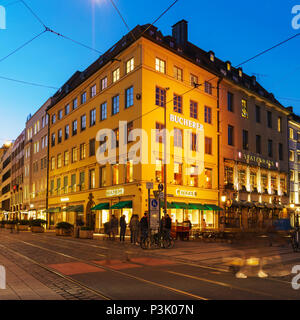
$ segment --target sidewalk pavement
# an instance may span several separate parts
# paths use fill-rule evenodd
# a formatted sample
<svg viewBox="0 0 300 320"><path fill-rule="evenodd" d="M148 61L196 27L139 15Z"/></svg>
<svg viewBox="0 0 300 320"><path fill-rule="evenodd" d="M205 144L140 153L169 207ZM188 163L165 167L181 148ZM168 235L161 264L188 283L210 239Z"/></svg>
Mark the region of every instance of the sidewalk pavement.
<svg viewBox="0 0 300 320"><path fill-rule="evenodd" d="M58 294L46 286L35 278L29 274L12 262L0 254L0 265L4 266L6 270L6 289L0 289L0 300L63 300L63 297Z"/></svg>

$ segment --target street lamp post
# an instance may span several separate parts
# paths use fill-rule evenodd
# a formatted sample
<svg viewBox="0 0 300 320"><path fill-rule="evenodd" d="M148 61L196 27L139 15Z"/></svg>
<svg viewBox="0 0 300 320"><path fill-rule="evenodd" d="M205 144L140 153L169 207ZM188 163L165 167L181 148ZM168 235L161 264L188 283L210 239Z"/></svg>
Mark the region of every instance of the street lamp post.
<svg viewBox="0 0 300 320"><path fill-rule="evenodd" d="M166 111L167 105L166 100L167 96L167 92L169 89L170 88L165 88L164 107L164 214L166 217L167 211L167 162L166 164L167 158L167 131L166 133L167 127L167 109Z"/></svg>

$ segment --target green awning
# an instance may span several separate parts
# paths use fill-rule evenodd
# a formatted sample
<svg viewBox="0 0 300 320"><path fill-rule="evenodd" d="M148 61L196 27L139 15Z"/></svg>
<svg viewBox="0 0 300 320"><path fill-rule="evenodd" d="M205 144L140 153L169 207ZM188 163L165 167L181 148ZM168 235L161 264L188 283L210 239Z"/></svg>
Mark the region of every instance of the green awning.
<svg viewBox="0 0 300 320"><path fill-rule="evenodd" d="M90 209L93 210L109 210L109 203L99 203L99 204L92 208Z"/></svg>
<svg viewBox="0 0 300 320"><path fill-rule="evenodd" d="M203 210L201 211L210 210L207 207L201 204L191 203L188 204L188 209L191 210Z"/></svg>
<svg viewBox="0 0 300 320"><path fill-rule="evenodd" d="M128 208L132 208L132 201L122 201L120 202L115 204L110 208L113 209L119 209Z"/></svg>
<svg viewBox="0 0 300 320"><path fill-rule="evenodd" d="M174 203L167 202L167 208L169 209L173 209L176 207L172 204ZM160 202L160 207L163 208L164 208L164 202L162 199Z"/></svg>
<svg viewBox="0 0 300 320"><path fill-rule="evenodd" d="M64 211L69 212L84 212L84 206L82 205L79 205L75 206L71 206L67 207Z"/></svg>
<svg viewBox="0 0 300 320"><path fill-rule="evenodd" d="M181 202L172 202L172 205L177 209L188 209L188 204Z"/></svg>
<svg viewBox="0 0 300 320"><path fill-rule="evenodd" d="M205 204L205 207L209 208L206 210L217 211L223 211L223 209L213 204Z"/></svg>
<svg viewBox="0 0 300 320"><path fill-rule="evenodd" d="M49 208L45 211L48 213L57 213L61 211L61 208L59 207L52 207L54 208Z"/></svg>

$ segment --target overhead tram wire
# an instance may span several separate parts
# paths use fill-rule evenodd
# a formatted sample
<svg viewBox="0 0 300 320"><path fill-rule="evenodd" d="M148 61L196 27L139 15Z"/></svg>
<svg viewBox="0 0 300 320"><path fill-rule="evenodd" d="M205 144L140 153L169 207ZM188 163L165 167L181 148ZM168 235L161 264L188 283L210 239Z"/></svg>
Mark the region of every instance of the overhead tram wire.
<svg viewBox="0 0 300 320"><path fill-rule="evenodd" d="M45 30L43 31L28 41L26 42L22 45L4 57L0 59L0 63L15 53L20 50L33 41L39 37L47 31Z"/></svg>
<svg viewBox="0 0 300 320"><path fill-rule="evenodd" d="M40 87L48 88L58 90L59 88L52 86L50 86L42 84L35 83L26 81L20 80L15 79L2 76L0 76L0 79L10 81L19 83L33 86Z"/></svg>
<svg viewBox="0 0 300 320"><path fill-rule="evenodd" d="M20 0L23 4L31 13L42 26L46 29L46 25L45 24L41 19L27 4L24 0Z"/></svg>
<svg viewBox="0 0 300 320"><path fill-rule="evenodd" d="M136 38L133 33L131 29L129 27L121 13L115 4L113 0L110 0L110 1L117 12L121 18L124 24L133 37L134 40L136 40Z"/></svg>

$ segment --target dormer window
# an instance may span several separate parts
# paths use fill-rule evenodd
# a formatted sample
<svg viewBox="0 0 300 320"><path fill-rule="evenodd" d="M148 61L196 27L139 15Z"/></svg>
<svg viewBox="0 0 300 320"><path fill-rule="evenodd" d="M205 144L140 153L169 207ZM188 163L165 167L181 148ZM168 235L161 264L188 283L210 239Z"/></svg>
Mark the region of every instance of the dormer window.
<svg viewBox="0 0 300 320"><path fill-rule="evenodd" d="M232 63L228 62L226 63L227 71L231 71L231 64Z"/></svg>
<svg viewBox="0 0 300 320"><path fill-rule="evenodd" d="M173 48L174 48L174 42L171 41L170 43L170 47Z"/></svg>
<svg viewBox="0 0 300 320"><path fill-rule="evenodd" d="M256 77L254 76L252 76L252 85L255 86L256 86Z"/></svg>
<svg viewBox="0 0 300 320"><path fill-rule="evenodd" d="M210 57L210 61L214 62L215 58L215 56L213 52L209 52Z"/></svg>
<svg viewBox="0 0 300 320"><path fill-rule="evenodd" d="M243 72L241 68L238 69L239 75L239 77L242 78L243 76Z"/></svg>

